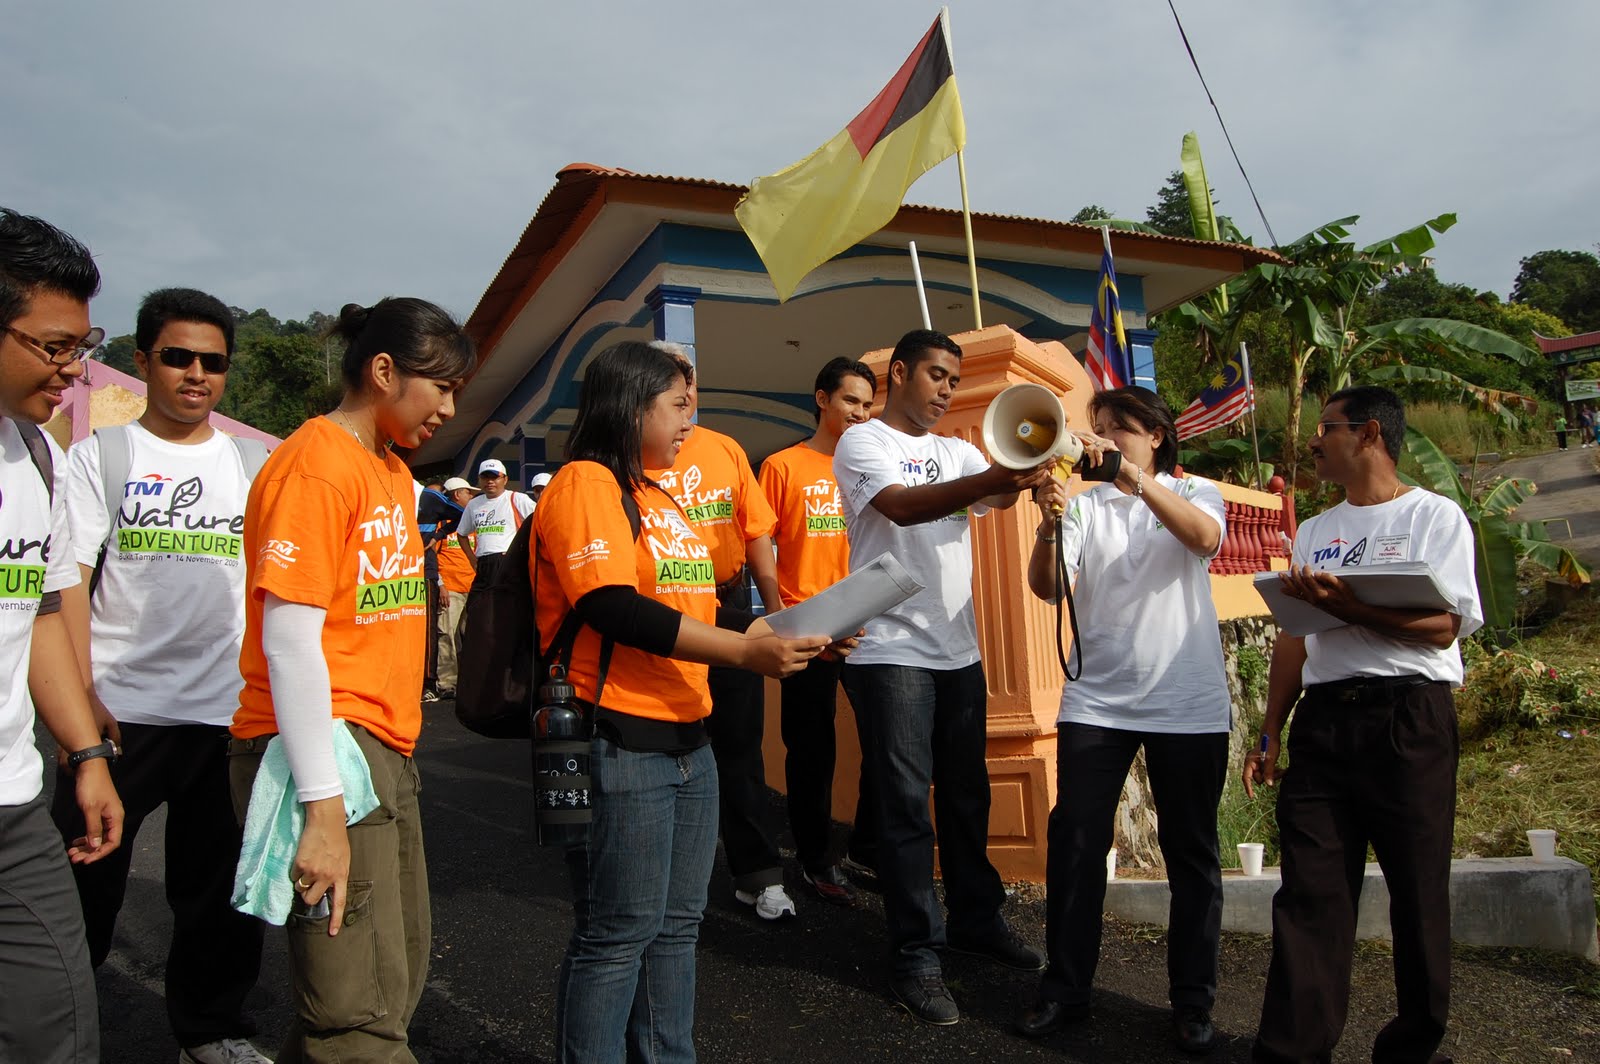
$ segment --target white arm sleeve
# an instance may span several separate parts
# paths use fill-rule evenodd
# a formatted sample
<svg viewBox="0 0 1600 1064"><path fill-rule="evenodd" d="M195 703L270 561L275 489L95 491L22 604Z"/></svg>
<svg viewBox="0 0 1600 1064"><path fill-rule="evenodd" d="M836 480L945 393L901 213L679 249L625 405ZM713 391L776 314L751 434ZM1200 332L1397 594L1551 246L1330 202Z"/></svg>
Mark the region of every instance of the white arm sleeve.
<svg viewBox="0 0 1600 1064"><path fill-rule="evenodd" d="M331 680L321 641L326 609L287 601L267 592L264 604L262 638L277 724L300 802L306 802L333 797L343 793L333 751Z"/></svg>

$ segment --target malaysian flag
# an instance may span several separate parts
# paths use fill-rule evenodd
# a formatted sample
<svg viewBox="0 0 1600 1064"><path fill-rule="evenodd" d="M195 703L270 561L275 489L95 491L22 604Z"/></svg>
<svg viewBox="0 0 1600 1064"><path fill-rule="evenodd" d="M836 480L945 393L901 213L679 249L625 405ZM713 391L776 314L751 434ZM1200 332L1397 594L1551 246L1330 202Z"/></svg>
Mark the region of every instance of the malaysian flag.
<svg viewBox="0 0 1600 1064"><path fill-rule="evenodd" d="M1125 387L1134 383L1130 355L1121 317L1115 270L1107 227L1102 227L1103 251L1095 304L1091 313L1085 367L1096 391Z"/></svg>
<svg viewBox="0 0 1600 1064"><path fill-rule="evenodd" d="M1223 369L1188 407L1176 419L1177 436L1180 441L1229 424L1254 409L1254 396L1247 353L1242 344L1239 354L1227 362Z"/></svg>

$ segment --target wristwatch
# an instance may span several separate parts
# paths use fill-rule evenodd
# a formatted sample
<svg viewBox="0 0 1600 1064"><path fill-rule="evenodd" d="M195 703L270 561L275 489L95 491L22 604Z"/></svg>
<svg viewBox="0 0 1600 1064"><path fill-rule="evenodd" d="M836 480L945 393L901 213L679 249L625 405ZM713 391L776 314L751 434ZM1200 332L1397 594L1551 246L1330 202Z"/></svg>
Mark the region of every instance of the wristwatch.
<svg viewBox="0 0 1600 1064"><path fill-rule="evenodd" d="M97 745L70 753L67 758L68 769L74 769L86 761L98 758L104 758L112 762L120 755L120 751L114 742L109 738Z"/></svg>

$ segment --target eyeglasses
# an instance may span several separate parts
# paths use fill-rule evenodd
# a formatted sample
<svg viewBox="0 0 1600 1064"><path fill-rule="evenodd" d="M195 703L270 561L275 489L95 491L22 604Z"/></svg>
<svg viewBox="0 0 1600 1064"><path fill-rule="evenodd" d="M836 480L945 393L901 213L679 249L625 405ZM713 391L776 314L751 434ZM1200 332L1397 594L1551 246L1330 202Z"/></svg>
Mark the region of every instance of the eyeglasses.
<svg viewBox="0 0 1600 1064"><path fill-rule="evenodd" d="M52 364L64 365L83 360L100 347L105 335L104 328L94 327L81 340L45 342L12 326L5 326L4 331L30 347Z"/></svg>
<svg viewBox="0 0 1600 1064"><path fill-rule="evenodd" d="M197 357L200 361L203 371L212 374L223 374L228 372L231 361L229 354L217 352L197 352L185 348L169 346L152 352L165 365L172 368L187 370Z"/></svg>
<svg viewBox="0 0 1600 1064"><path fill-rule="evenodd" d="M1364 422L1320 422L1316 425L1315 434L1318 438L1325 436L1328 428L1341 426L1352 427L1362 427L1368 423Z"/></svg>

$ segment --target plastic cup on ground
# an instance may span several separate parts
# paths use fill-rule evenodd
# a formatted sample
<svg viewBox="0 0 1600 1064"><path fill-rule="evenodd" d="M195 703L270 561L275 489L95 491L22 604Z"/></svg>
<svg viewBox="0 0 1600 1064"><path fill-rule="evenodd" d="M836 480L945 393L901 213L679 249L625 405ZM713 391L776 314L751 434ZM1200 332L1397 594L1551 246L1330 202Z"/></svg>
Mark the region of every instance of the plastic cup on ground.
<svg viewBox="0 0 1600 1064"><path fill-rule="evenodd" d="M1106 875L1107 883L1116 879L1116 865L1117 851L1114 846L1109 849L1106 858Z"/></svg>
<svg viewBox="0 0 1600 1064"><path fill-rule="evenodd" d="M1526 832L1528 838L1532 857L1537 861L1544 862L1555 861L1556 855L1557 831L1547 829L1531 829Z"/></svg>
<svg viewBox="0 0 1600 1064"><path fill-rule="evenodd" d="M1237 847L1241 868L1244 875L1248 877L1258 877L1263 874L1264 844L1260 843L1240 843Z"/></svg>

